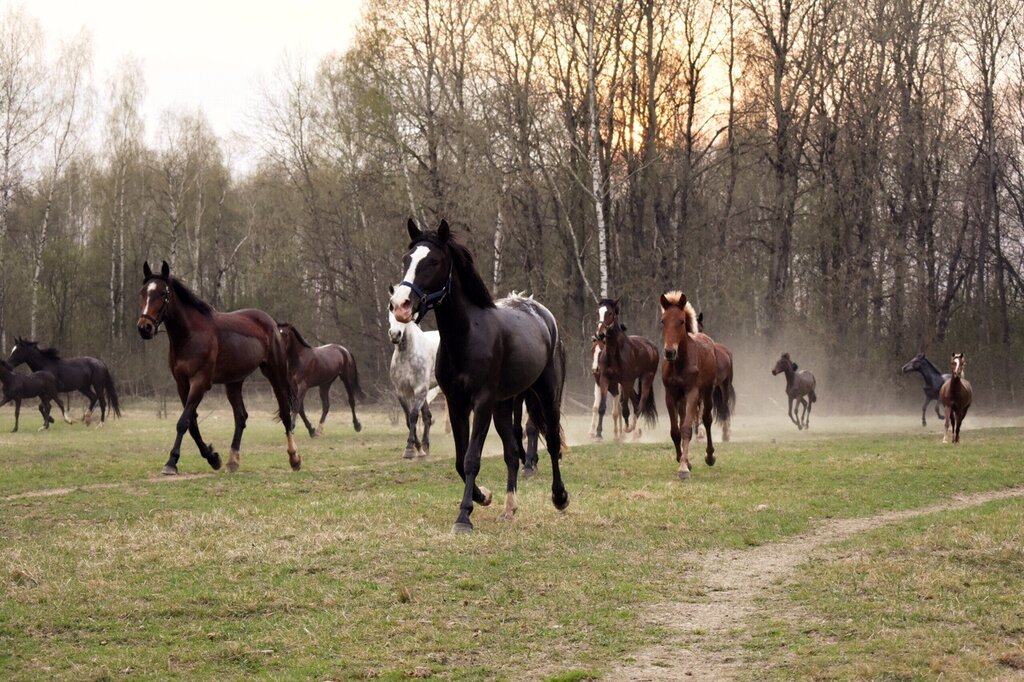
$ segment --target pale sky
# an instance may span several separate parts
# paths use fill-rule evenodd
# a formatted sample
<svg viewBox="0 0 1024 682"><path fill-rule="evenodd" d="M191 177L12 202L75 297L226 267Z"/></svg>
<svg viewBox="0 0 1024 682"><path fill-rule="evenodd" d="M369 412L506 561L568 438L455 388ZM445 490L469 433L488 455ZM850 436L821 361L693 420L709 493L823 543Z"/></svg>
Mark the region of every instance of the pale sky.
<svg viewBox="0 0 1024 682"><path fill-rule="evenodd" d="M104 94L106 81L125 57L134 56L141 64L146 83L145 114L147 138L152 140L161 112L169 108L202 109L218 135L226 139L247 129L262 81L271 79L287 53L315 65L325 54L344 51L350 44L361 12L362 0L32 0L28 2L0 0L0 10L21 6L41 23L49 49L85 28L91 33L94 53L94 75L98 93Z"/></svg>

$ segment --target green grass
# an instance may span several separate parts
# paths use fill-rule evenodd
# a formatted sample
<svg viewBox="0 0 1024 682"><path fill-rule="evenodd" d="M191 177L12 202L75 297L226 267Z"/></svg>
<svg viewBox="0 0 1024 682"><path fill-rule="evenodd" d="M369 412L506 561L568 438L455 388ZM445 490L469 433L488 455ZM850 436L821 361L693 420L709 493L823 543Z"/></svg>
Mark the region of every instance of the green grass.
<svg viewBox="0 0 1024 682"><path fill-rule="evenodd" d="M762 620L750 648L777 679L990 679L1024 670L1024 504L1020 498L989 503L979 508L930 515L868 533L841 544L835 561L804 564L788 594L798 618ZM766 670L759 670L758 677L764 679Z"/></svg>
<svg viewBox="0 0 1024 682"><path fill-rule="evenodd" d="M378 417L359 435L339 416L322 440L298 436L304 471L289 472L279 425L255 413L246 434L241 472L167 481L158 476L173 434L173 420L157 420L138 412L100 431L59 424L49 433L8 434L10 413L0 416L0 679L206 678L399 679L428 676L463 679L590 679L666 635L643 618L649 604L692 597L702 589L687 555L691 549L761 545L804 530L820 519L914 507L958 493L1024 484L1019 428L974 431L956 451L938 446L936 434L721 444L718 465L708 469L697 455L692 481L678 483L669 444L573 446L562 468L573 501L566 514L551 506L549 468L542 457L541 474L520 486L519 515L514 523L500 522L505 467L499 458L486 458L480 482L495 491L495 504L472 515L478 532L466 537L449 534L462 491L451 461L449 439L437 428L436 453L428 462L401 462L405 434ZM231 424L222 410L203 423L204 434L226 456ZM179 467L186 473L210 473L188 440ZM74 487L68 494L37 496L25 492Z"/></svg>

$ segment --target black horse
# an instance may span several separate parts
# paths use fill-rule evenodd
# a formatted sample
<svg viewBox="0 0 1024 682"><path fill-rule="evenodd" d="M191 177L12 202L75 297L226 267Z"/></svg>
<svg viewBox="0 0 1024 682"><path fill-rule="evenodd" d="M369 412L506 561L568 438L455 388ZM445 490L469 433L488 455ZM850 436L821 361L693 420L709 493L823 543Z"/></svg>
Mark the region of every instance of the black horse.
<svg viewBox="0 0 1024 682"><path fill-rule="evenodd" d="M935 401L935 410L939 419L943 419L944 415L940 412L939 399L939 392L943 384L952 377L949 373L943 374L926 358L924 353L920 352L900 369L902 373L919 372L924 380L925 401L922 407L922 426L926 426L926 411L930 402Z"/></svg>
<svg viewBox="0 0 1024 682"><path fill-rule="evenodd" d="M118 398L110 371L102 361L91 357L62 358L56 348L39 349L37 341L18 338L8 361L14 368L21 364L26 364L34 371L48 371L55 377L59 391L63 393L78 391L90 400L84 419L87 426L91 421L93 412L98 401L101 411L101 424L105 422L108 402L113 413L117 416L121 416Z"/></svg>
<svg viewBox="0 0 1024 682"><path fill-rule="evenodd" d="M554 316L542 305L532 299L516 295L495 302L475 267L471 252L452 237L447 223L443 220L436 232L422 232L411 219L407 228L412 241L404 260L406 270L403 281L395 287L389 306L398 322L418 321L430 310L434 308L441 340L434 373L447 399L456 452L456 469L466 485L453 532L472 531L470 519L474 502L487 506L492 502L491 492L476 485L485 438L493 420L502 441L507 472L507 494L502 519L511 520L517 508L516 491L520 458L525 460L522 425L515 412L524 402L529 416L545 438L552 465L552 502L559 511L567 507L570 499L561 479L559 466L562 444L560 412L565 373L565 351ZM468 416L473 413L472 436Z"/></svg>
<svg viewBox="0 0 1024 682"><path fill-rule="evenodd" d="M0 359L0 382L3 388L0 407L10 402L15 402L15 425L12 432L18 432L21 402L25 399L40 398L39 410L44 420L43 429L48 429L50 424L55 422L51 415L50 401L56 402L60 408L65 422L71 423L66 415L63 403L59 398L56 379L50 372L38 371L28 375L23 375L14 371L14 367L6 361Z"/></svg>

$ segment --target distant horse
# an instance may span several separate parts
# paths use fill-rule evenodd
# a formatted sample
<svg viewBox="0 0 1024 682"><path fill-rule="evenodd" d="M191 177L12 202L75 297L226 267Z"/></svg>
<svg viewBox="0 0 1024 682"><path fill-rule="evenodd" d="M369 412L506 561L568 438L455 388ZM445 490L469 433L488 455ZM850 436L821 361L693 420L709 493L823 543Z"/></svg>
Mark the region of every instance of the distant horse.
<svg viewBox="0 0 1024 682"><path fill-rule="evenodd" d="M409 459L429 454L430 447L429 432L433 422L429 404L439 392L435 375L435 363L441 335L436 331L423 331L415 321L400 322L389 312L389 337L395 348L391 358L390 375L404 413L409 431L406 449L402 458ZM423 418L423 436L421 441L417 433L417 424L420 413ZM394 296L394 286L388 290Z"/></svg>
<svg viewBox="0 0 1024 682"><path fill-rule="evenodd" d="M464 492L454 532L472 531L470 519L474 502L486 506L493 500L490 491L476 485L483 445L492 420L502 440L507 471L507 494L502 518L512 520L517 508L516 491L520 458L525 458L522 429L515 416L519 405L524 403L530 418L544 435L552 466L552 502L559 511L569 506L569 496L562 481L559 465L562 444L561 401L565 375L565 352L556 321L547 308L532 299L514 295L495 302L477 270L470 251L451 236L448 224L442 220L436 232L423 232L410 220L407 227L412 242L404 259L405 277L395 288L389 306L398 322L420 321L429 310L435 310L441 341L436 363L437 380L447 398L456 450L456 470L464 481ZM472 436L469 419L473 413Z"/></svg>
<svg viewBox="0 0 1024 682"><path fill-rule="evenodd" d="M789 353L783 353L771 372L773 376L784 373L786 380L786 392L788 399L788 413L792 421L798 426L798 430L809 429L809 415L812 405L816 400L816 380L812 373L806 370L798 370L798 365L791 360ZM799 411L801 404L805 410L801 418ZM798 402L795 415L793 406L794 400Z"/></svg>
<svg viewBox="0 0 1024 682"><path fill-rule="evenodd" d="M590 431L590 437L596 440L602 440L603 420L605 414L607 402L607 397L610 393L615 399L612 404L612 414L614 437L618 441L622 435L622 425L621 406L618 400L619 389L618 385L609 383L603 369L602 358L605 352L605 344L594 335L590 352L591 358L591 369L595 384L594 393L594 402L592 408L592 421Z"/></svg>
<svg viewBox="0 0 1024 682"><path fill-rule="evenodd" d="M82 420L89 426L95 407L99 402L101 413L101 425L105 423L108 402L114 415L121 417L118 397L109 368L100 360L90 357L62 358L56 348L40 349L36 341L18 338L8 361L12 366L16 367L21 364L26 364L34 371L48 371L55 377L60 392L65 393L75 391L82 393L90 402Z"/></svg>
<svg viewBox="0 0 1024 682"><path fill-rule="evenodd" d="M900 369L902 373L919 372L924 380L925 401L922 407L922 426L926 426L926 414L929 403L935 400L935 411L939 419L943 418L939 405L939 392L944 383L950 379L951 374L943 374L926 358L924 353L920 352Z"/></svg>
<svg viewBox="0 0 1024 682"><path fill-rule="evenodd" d="M287 350L274 319L262 311L249 309L226 313L218 312L170 274L170 267L165 261L159 274L154 274L147 261L143 267L144 281L140 294L140 316L136 325L143 340L153 339L163 325L169 338L168 361L184 409L177 423L176 436L169 458L162 471L164 475L176 475L182 439L186 431L190 433L204 459L216 470L221 467L221 458L212 445L204 442L200 433L197 409L203 397L213 384L224 384L227 397L233 411L235 427L227 469L232 473L239 468L241 438L248 416L243 403L242 391L244 380L258 368L269 380L278 405L278 414L285 428L290 467L297 472L302 466L294 441L291 411L293 395L289 373Z"/></svg>
<svg viewBox="0 0 1024 682"><path fill-rule="evenodd" d="M358 370L354 357L345 347L335 344L324 345L314 348L304 339L299 331L290 323L279 323L278 328L286 345L295 399L292 416L294 422L296 409L312 438L321 435L330 407L330 387L336 379L340 379L345 386L356 432L361 431L361 424L356 416L355 399L365 397L359 384ZM318 386L323 408L318 426L314 429L304 410L304 399L308 389Z"/></svg>
<svg viewBox="0 0 1024 682"><path fill-rule="evenodd" d="M10 402L15 402L15 424L12 433L18 432L21 402L25 399L40 398L39 410L44 420L44 424L40 430L47 429L54 420L51 416L50 401L56 402L60 408L66 423L71 423L66 415L63 403L60 399L56 380L52 373L45 371L36 371L29 375L23 375L14 371L14 366L4 360L0 360L0 383L2 383L2 396L0 407Z"/></svg>
<svg viewBox="0 0 1024 682"><path fill-rule="evenodd" d="M944 434L943 443L947 443L950 432L952 429L954 444L958 444L960 440L960 432L963 421L971 405L973 397L973 391L971 385L964 376L965 361L963 353L954 353L951 357L951 376L942 386L940 390L940 399L945 409Z"/></svg>
<svg viewBox="0 0 1024 682"><path fill-rule="evenodd" d="M696 313L681 291L671 291L660 296L661 320L665 361L662 365L662 375L673 443L675 447L679 479L690 479L689 447L693 434L693 424L699 415L707 434L706 463L712 467L715 461L711 430L713 411L720 420L729 421L729 393L718 385L718 363L713 340L698 330Z"/></svg>
<svg viewBox="0 0 1024 682"><path fill-rule="evenodd" d="M648 426L653 426L657 420L657 412L653 392L653 383L657 373L659 361L659 353L654 343L644 337L627 334L619 319L619 299L614 300L605 298L598 302L598 323L596 337L605 343L605 350L601 359L601 369L609 384L619 386L619 397L625 422L625 433L636 431L635 439L641 435L637 426L639 415L643 415ZM633 421L630 425L630 406L631 402L634 410Z"/></svg>

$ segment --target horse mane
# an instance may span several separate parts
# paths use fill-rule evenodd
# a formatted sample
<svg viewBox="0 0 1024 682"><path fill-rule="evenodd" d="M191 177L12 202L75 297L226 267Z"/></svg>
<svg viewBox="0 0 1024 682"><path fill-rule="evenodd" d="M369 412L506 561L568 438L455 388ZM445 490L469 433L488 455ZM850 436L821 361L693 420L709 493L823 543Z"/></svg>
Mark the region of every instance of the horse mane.
<svg viewBox="0 0 1024 682"><path fill-rule="evenodd" d="M39 351L46 359L53 360L60 360L61 356L59 350L54 347L43 349L39 349Z"/></svg>
<svg viewBox="0 0 1024 682"><path fill-rule="evenodd" d="M452 267L458 275L465 294L470 301L481 308L496 308L493 297L475 266L474 260L470 250L451 236L444 242L438 237L436 232L424 232L410 244L410 248L418 242L428 242L439 248L447 249L452 259Z"/></svg>
<svg viewBox="0 0 1024 682"><path fill-rule="evenodd" d="M312 348L312 347L295 327L289 324L292 333L298 342L302 345L307 348Z"/></svg>
<svg viewBox="0 0 1024 682"><path fill-rule="evenodd" d="M159 275L155 275L145 281L158 280L166 282L173 291L177 299L186 305L196 310L205 316L210 317L214 311L213 307L193 292L184 284L173 276L168 277L166 279Z"/></svg>
<svg viewBox="0 0 1024 682"><path fill-rule="evenodd" d="M699 333L699 327L696 312L688 300L682 307L686 321L687 332L693 334ZM672 305L679 306L681 302L685 298L682 291L677 290L668 292L664 295L667 301Z"/></svg>

